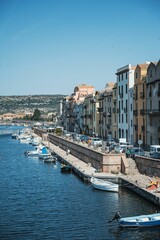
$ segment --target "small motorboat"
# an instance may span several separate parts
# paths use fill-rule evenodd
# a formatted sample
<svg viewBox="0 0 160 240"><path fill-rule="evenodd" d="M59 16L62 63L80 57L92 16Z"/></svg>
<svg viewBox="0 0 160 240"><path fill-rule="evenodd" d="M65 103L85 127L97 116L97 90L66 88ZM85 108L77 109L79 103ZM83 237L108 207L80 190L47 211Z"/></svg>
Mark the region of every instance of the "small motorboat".
<svg viewBox="0 0 160 240"><path fill-rule="evenodd" d="M49 156L43 158L44 163L55 163L57 160L57 158L53 156L51 156L47 157Z"/></svg>
<svg viewBox="0 0 160 240"><path fill-rule="evenodd" d="M68 173L72 172L72 166L69 164L61 164L60 169L61 167L61 172L65 172Z"/></svg>
<svg viewBox="0 0 160 240"><path fill-rule="evenodd" d="M121 216L120 212L117 212L111 221L116 220L117 220L121 228L122 227L156 227L160 226L160 213L146 215L142 215L130 217L121 218Z"/></svg>
<svg viewBox="0 0 160 240"><path fill-rule="evenodd" d="M91 180L90 180L92 184L92 186L96 189L106 191L114 192L118 192L119 188L119 185L108 181L92 177L91 176Z"/></svg>
<svg viewBox="0 0 160 240"><path fill-rule="evenodd" d="M49 158L52 156L48 149L45 147L43 147L41 151L42 152L38 154L39 159L42 160Z"/></svg>

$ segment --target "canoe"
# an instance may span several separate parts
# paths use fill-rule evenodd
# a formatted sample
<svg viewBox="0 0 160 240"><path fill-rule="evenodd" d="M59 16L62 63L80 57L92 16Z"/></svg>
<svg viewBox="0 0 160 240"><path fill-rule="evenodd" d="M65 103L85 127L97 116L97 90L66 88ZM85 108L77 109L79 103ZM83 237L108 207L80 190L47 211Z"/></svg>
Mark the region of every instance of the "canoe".
<svg viewBox="0 0 160 240"><path fill-rule="evenodd" d="M92 184L92 186L96 189L106 191L114 192L118 192L119 188L119 185L108 181L92 177L91 176L91 180L90 180Z"/></svg>
<svg viewBox="0 0 160 240"><path fill-rule="evenodd" d="M121 228L122 227L137 227L135 228L144 227L159 227L160 225L160 213L146 215L142 215L130 217L121 218L120 212L117 212L112 220L117 220Z"/></svg>

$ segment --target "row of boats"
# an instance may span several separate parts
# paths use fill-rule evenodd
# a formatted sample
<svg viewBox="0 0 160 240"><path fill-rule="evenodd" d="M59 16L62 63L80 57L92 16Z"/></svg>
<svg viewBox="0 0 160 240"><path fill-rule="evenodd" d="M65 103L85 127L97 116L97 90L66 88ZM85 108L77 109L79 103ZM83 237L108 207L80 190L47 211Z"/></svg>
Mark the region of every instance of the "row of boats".
<svg viewBox="0 0 160 240"><path fill-rule="evenodd" d="M160 213L145 215L144 215L129 217L122 218L120 212L117 212L110 222L117 220L119 224L120 227L132 227L136 228L143 227L160 227ZM52 155L48 148L47 148L43 145L41 143L39 138L32 138L29 134L27 135L23 133L22 133L16 136L12 136L12 137L17 139L22 143L29 143L35 146L35 150L31 151L26 151L25 154L28 157L37 157L47 163L54 163L58 160L56 156ZM92 185L94 189L96 189L109 192L118 192L119 190L119 186L118 184L107 181L104 179L100 179L95 177L91 177L90 179L91 185ZM72 172L72 168L71 164L61 163L61 171L64 172Z"/></svg>

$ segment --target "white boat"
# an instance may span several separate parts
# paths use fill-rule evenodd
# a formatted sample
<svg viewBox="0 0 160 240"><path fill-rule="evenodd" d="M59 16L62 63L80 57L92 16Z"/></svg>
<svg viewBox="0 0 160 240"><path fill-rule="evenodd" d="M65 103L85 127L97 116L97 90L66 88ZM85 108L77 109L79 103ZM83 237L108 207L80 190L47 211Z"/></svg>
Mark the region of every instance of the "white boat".
<svg viewBox="0 0 160 240"><path fill-rule="evenodd" d="M37 148L36 146L36 150L28 151L27 150L24 154L29 157L38 157L42 152L42 148L43 150L44 146L40 144Z"/></svg>
<svg viewBox="0 0 160 240"><path fill-rule="evenodd" d="M57 158L53 156L47 156L49 157L44 157L43 160L45 163L55 163L57 160Z"/></svg>
<svg viewBox="0 0 160 240"><path fill-rule="evenodd" d="M108 181L92 177L91 176L91 180L90 180L92 184L92 186L96 189L106 191L114 192L118 192L119 186L119 185Z"/></svg>
<svg viewBox="0 0 160 240"><path fill-rule="evenodd" d="M32 145L34 146L38 146L40 143L40 139L38 138L33 138L31 142Z"/></svg>
<svg viewBox="0 0 160 240"><path fill-rule="evenodd" d="M19 140L20 143L25 143L29 144L31 141L31 137L24 136L26 137L21 137Z"/></svg>
<svg viewBox="0 0 160 240"><path fill-rule="evenodd" d="M121 216L120 212L117 212L111 221L108 222L112 222L113 220L117 220L121 228L122 227L153 227L159 227L160 225L160 213L144 215L142 215L130 217L121 218Z"/></svg>
<svg viewBox="0 0 160 240"><path fill-rule="evenodd" d="M51 154L46 147L43 147L42 150L38 155L39 159L43 160L48 158L52 156Z"/></svg>

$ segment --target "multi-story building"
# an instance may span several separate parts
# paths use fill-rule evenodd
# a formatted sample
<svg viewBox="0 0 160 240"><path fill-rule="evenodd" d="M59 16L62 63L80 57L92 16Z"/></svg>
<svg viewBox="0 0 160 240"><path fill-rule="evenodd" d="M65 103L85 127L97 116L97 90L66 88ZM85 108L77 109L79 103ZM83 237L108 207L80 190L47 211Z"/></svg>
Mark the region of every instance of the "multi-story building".
<svg viewBox="0 0 160 240"><path fill-rule="evenodd" d="M78 126L78 122L80 122L80 113L79 108L80 104L84 101L84 99L87 95L92 94L95 90L93 86L82 84L83 85L76 86L74 89L74 93L69 96L65 97L62 103L62 115L61 117L64 128L65 129L72 132L78 131L78 132L82 131L79 129L82 127Z"/></svg>
<svg viewBox="0 0 160 240"><path fill-rule="evenodd" d="M127 114L128 112L128 140L132 146L134 143L134 124L133 111L133 107L134 99L133 101L134 91L134 87L130 88L129 87L128 94L128 107L127 105L125 110Z"/></svg>
<svg viewBox="0 0 160 240"><path fill-rule="evenodd" d="M118 97L117 95L118 103L118 138L126 138L127 142L129 140L128 123L128 90L133 87L134 83L134 73L135 67L129 64L121 68L117 69L116 76L117 74L117 85ZM130 136L134 134L132 133L130 133Z"/></svg>
<svg viewBox="0 0 160 240"><path fill-rule="evenodd" d="M98 135L99 127L99 115L98 110L99 104L98 97L99 93L97 92L94 93L89 95L84 99L83 106L83 132L86 134L91 136Z"/></svg>
<svg viewBox="0 0 160 240"><path fill-rule="evenodd" d="M99 98L99 110L98 108L99 114L99 136L103 139L107 139L110 134L111 137L112 133L112 104L113 88L115 83L111 82L109 83L107 83L105 87L105 90L100 93Z"/></svg>
<svg viewBox="0 0 160 240"><path fill-rule="evenodd" d="M136 67L134 77L134 125L134 144L138 144L138 140L141 140L144 147L146 146L146 113L145 115L146 107L146 79L147 69L150 63L148 62L147 62L143 64L138 64Z"/></svg>
<svg viewBox="0 0 160 240"><path fill-rule="evenodd" d="M146 124L147 130L146 128L147 140L147 146L153 145L157 145L156 144L160 145L160 60L156 63L151 62L148 67L147 71L146 86Z"/></svg>
<svg viewBox="0 0 160 240"><path fill-rule="evenodd" d="M113 89L112 104L112 136L114 139L118 139L118 129L117 114L117 83L115 83Z"/></svg>

